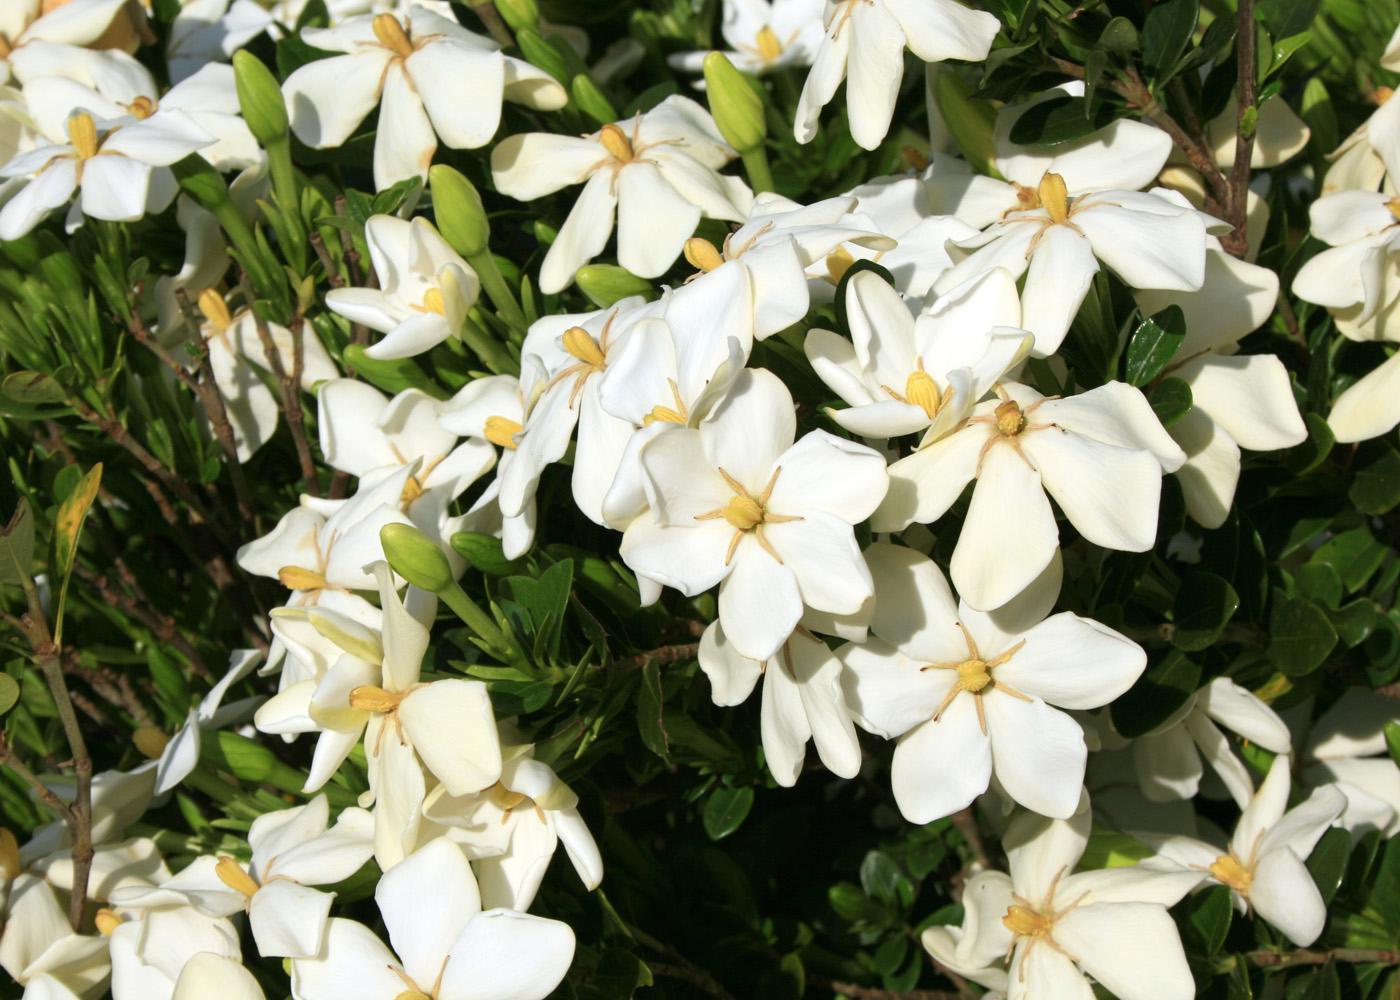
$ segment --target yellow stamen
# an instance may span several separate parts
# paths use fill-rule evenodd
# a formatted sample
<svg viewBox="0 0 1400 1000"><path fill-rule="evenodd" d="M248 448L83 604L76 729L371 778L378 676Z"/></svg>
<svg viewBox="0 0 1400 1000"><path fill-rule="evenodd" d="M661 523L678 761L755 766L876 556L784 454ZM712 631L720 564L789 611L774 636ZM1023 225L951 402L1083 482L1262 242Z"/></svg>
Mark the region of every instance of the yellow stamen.
<svg viewBox="0 0 1400 1000"><path fill-rule="evenodd" d="M621 128L614 124L609 124L602 127L598 136L598 141L613 158L623 163L630 162L634 156L634 151L631 143Z"/></svg>
<svg viewBox="0 0 1400 1000"><path fill-rule="evenodd" d="M1400 195L1386 202L1386 207L1390 212L1395 220L1400 223Z"/></svg>
<svg viewBox="0 0 1400 1000"><path fill-rule="evenodd" d="M930 164L930 160L919 150L912 146L905 145L901 150L901 158L909 169L919 172L926 170Z"/></svg>
<svg viewBox="0 0 1400 1000"><path fill-rule="evenodd" d="M424 294L421 304L417 308L421 311L426 313L430 312L445 316L446 310L443 294L439 288L430 288Z"/></svg>
<svg viewBox="0 0 1400 1000"><path fill-rule="evenodd" d="M1217 857L1208 869L1211 875L1224 884L1244 895L1248 894L1253 878L1253 871L1247 868L1232 854L1225 854Z"/></svg>
<svg viewBox="0 0 1400 1000"><path fill-rule="evenodd" d="M322 573L296 566L284 566L278 572L279 583L292 590L311 591L323 589L328 586L328 581Z"/></svg>
<svg viewBox="0 0 1400 1000"><path fill-rule="evenodd" d="M138 119L144 120L150 117L157 109L155 102L150 98L143 96L139 96L132 103L127 106L131 114Z"/></svg>
<svg viewBox="0 0 1400 1000"><path fill-rule="evenodd" d="M224 298L217 290L210 288L202 291L197 298L197 306L201 313L217 332L222 333L228 330L232 324L232 317Z"/></svg>
<svg viewBox="0 0 1400 1000"><path fill-rule="evenodd" d="M658 404L648 413L643 417L643 425L648 426L657 422L663 422L684 425L688 422L685 417L675 410Z"/></svg>
<svg viewBox="0 0 1400 1000"><path fill-rule="evenodd" d="M70 143L74 148L79 159L88 160L98 153L98 143L95 122L89 114L81 112L71 116L65 124Z"/></svg>
<svg viewBox="0 0 1400 1000"><path fill-rule="evenodd" d="M114 932L124 921L122 916L111 909L103 907L98 909L94 917L94 924L99 933L105 937L110 937Z"/></svg>
<svg viewBox="0 0 1400 1000"><path fill-rule="evenodd" d="M1374 103L1378 105L1382 105L1388 101L1395 93L1393 88L1386 86L1379 86L1371 93L1371 98ZM4 36L0 36L1 41Z"/></svg>
<svg viewBox="0 0 1400 1000"><path fill-rule="evenodd" d="M994 413L997 430L1004 436L1013 437L1021 433L1027 423L1024 413L1016 402L1008 399L996 407Z"/></svg>
<svg viewBox="0 0 1400 1000"><path fill-rule="evenodd" d="M382 13L375 16L372 23L372 30L381 45L390 50L398 57L405 58L413 54L414 47L398 18L391 14Z"/></svg>
<svg viewBox="0 0 1400 1000"><path fill-rule="evenodd" d="M148 759L157 759L161 756L169 742L169 736L157 727L147 725L139 727L133 734L133 743L139 751Z"/></svg>
<svg viewBox="0 0 1400 1000"><path fill-rule="evenodd" d="M485 420L484 435L489 442L506 449L515 450L517 446L515 436L522 432L524 428L522 424L506 417L493 415Z"/></svg>
<svg viewBox="0 0 1400 1000"><path fill-rule="evenodd" d="M957 689L974 693L980 692L992 682L988 664L980 659L969 659L958 664L956 668L958 676L956 684Z"/></svg>
<svg viewBox="0 0 1400 1000"><path fill-rule="evenodd" d="M9 39L4 33L0 33L0 59L8 59L13 51L13 47Z"/></svg>
<svg viewBox="0 0 1400 1000"><path fill-rule="evenodd" d="M942 404L942 396L933 378L920 367L908 376L904 395L908 402L923 409L930 419L936 416Z"/></svg>
<svg viewBox="0 0 1400 1000"><path fill-rule="evenodd" d="M372 685L361 685L352 689L349 696L350 707L359 710L383 714L395 711L402 700L403 695Z"/></svg>
<svg viewBox="0 0 1400 1000"><path fill-rule="evenodd" d="M406 990L397 995L393 1000L434 1000L429 995L417 990Z"/></svg>
<svg viewBox="0 0 1400 1000"><path fill-rule="evenodd" d="M767 62L771 62L778 58L783 52L783 45L778 37L769 26L765 25L755 36L755 46L761 59Z"/></svg>
<svg viewBox="0 0 1400 1000"><path fill-rule="evenodd" d="M260 888L256 881L242 868L234 858L225 855L220 857L215 867L215 872L220 881L230 888L249 898L255 895Z"/></svg>
<svg viewBox="0 0 1400 1000"><path fill-rule="evenodd" d="M826 280L834 286L838 285L855 261L851 253L843 247L839 247L826 256L827 276Z"/></svg>
<svg viewBox="0 0 1400 1000"><path fill-rule="evenodd" d="M485 792L492 803L508 813L530 799L523 793L510 790L498 781Z"/></svg>
<svg viewBox="0 0 1400 1000"><path fill-rule="evenodd" d="M1017 198L1017 209L1028 211L1037 209L1042 206L1036 189L1013 183Z"/></svg>
<svg viewBox="0 0 1400 1000"><path fill-rule="evenodd" d="M11 879L17 876L22 870L17 839L14 833L8 828L0 827L0 876Z"/></svg>
<svg viewBox="0 0 1400 1000"><path fill-rule="evenodd" d="M705 272L713 271L723 264L723 257L714 245L709 241L700 237L693 237L684 244L684 254L686 261L699 270Z"/></svg>
<svg viewBox="0 0 1400 1000"><path fill-rule="evenodd" d="M598 342L582 327L575 326L568 329L563 336L562 343L566 352L588 366L601 370L605 367L606 361L604 353Z"/></svg>
<svg viewBox="0 0 1400 1000"><path fill-rule="evenodd" d="M723 509L725 520L739 531L747 531L751 530L764 521L765 512L761 504L753 497L746 495L735 495Z"/></svg>
<svg viewBox="0 0 1400 1000"><path fill-rule="evenodd" d="M416 476L410 476L401 491L399 504L401 509L405 509L422 496L425 491L423 485Z"/></svg>
<svg viewBox="0 0 1400 1000"><path fill-rule="evenodd" d="M1002 919L1003 925L1015 935L1037 937L1049 932L1053 923L1053 919L1028 907L1013 903L1008 909Z"/></svg>
<svg viewBox="0 0 1400 1000"><path fill-rule="evenodd" d="M1066 184L1062 176L1052 172L1046 172L1038 185L1037 196L1040 204L1046 211L1052 221L1057 224L1066 222L1069 214L1069 201Z"/></svg>

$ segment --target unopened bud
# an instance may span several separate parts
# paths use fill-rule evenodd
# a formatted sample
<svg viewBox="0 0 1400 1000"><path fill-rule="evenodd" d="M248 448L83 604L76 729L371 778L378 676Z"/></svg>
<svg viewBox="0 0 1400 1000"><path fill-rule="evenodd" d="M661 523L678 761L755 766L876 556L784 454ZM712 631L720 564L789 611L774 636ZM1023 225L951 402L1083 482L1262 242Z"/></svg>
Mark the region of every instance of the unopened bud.
<svg viewBox="0 0 1400 1000"><path fill-rule="evenodd" d="M490 226L478 191L466 177L450 166L439 164L429 168L429 180L437 226L441 234L454 249L465 258L471 258L485 251L490 240Z"/></svg>
<svg viewBox="0 0 1400 1000"><path fill-rule="evenodd" d="M712 51L705 57L703 65L710 110L719 130L727 142L742 154L761 146L767 135L767 125L762 96L752 83L720 52Z"/></svg>
<svg viewBox="0 0 1400 1000"><path fill-rule="evenodd" d="M648 295L654 291L652 283L636 276L616 265L600 264L589 264L579 269L575 275L575 283L597 307L606 308L621 299L634 295Z"/></svg>
<svg viewBox="0 0 1400 1000"><path fill-rule="evenodd" d="M133 743L139 752L148 759L154 760L160 758L169 742L169 736L163 731L156 727L147 725L137 728L133 734Z"/></svg>
<svg viewBox="0 0 1400 1000"><path fill-rule="evenodd" d="M450 563L440 547L412 525L393 522L380 529L380 539L386 558L393 570L414 586L435 593L441 592L453 586L455 582Z"/></svg>
<svg viewBox="0 0 1400 1000"><path fill-rule="evenodd" d="M232 61L236 89L242 115L253 135L264 148L286 140L289 124L285 100L277 80L267 66L249 51L241 50L234 54Z"/></svg>
<svg viewBox="0 0 1400 1000"><path fill-rule="evenodd" d="M518 31L529 28L539 28L539 11L535 0L495 0L495 5L502 18L513 30Z"/></svg>
<svg viewBox="0 0 1400 1000"><path fill-rule="evenodd" d="M616 109L588 74L577 74L573 79L570 89L572 99L576 106L596 122L605 123L614 121L618 116Z"/></svg>

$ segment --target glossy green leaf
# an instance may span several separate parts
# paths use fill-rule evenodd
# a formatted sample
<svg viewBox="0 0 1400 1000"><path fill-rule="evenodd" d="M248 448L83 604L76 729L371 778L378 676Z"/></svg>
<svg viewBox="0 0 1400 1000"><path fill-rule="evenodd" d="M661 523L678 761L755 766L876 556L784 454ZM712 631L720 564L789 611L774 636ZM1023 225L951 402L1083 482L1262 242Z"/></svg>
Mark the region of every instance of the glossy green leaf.
<svg viewBox="0 0 1400 1000"><path fill-rule="evenodd" d="M1173 606L1174 629L1171 642L1178 648L1189 652L1203 650L1216 643L1224 629L1239 607L1239 596L1229 582L1215 574L1203 571L1194 571L1183 578Z"/></svg>
<svg viewBox="0 0 1400 1000"><path fill-rule="evenodd" d="M1126 353L1125 372L1127 383L1142 387L1158 376L1175 355L1183 342L1186 331L1184 315L1178 306L1169 307L1141 321L1129 341Z"/></svg>
<svg viewBox="0 0 1400 1000"><path fill-rule="evenodd" d="M32 577L32 562L35 536L32 512L26 499L21 497L9 522L0 532L0 584L19 585L23 579Z"/></svg>
<svg viewBox="0 0 1400 1000"><path fill-rule="evenodd" d="M1147 396L1154 412L1163 426L1169 426L1190 411L1193 404L1192 394L1189 385L1179 378L1167 377L1159 382L1148 391Z"/></svg>
<svg viewBox="0 0 1400 1000"><path fill-rule="evenodd" d="M707 799L702 814L702 821L706 832L711 840L720 840L734 833L748 816L754 802L754 791L751 786L738 788L721 787L714 790Z"/></svg>
<svg viewBox="0 0 1400 1000"><path fill-rule="evenodd" d="M1144 64L1153 78L1162 81L1170 77L1182 56L1195 30L1199 14L1199 0L1164 0L1151 8L1144 22L1141 34L1141 45Z"/></svg>
<svg viewBox="0 0 1400 1000"><path fill-rule="evenodd" d="M1303 598L1282 598L1275 601L1269 620L1270 641L1267 654L1281 672L1289 676L1300 676L1310 672L1322 664L1337 644L1338 636L1325 611L1318 604Z"/></svg>
<svg viewBox="0 0 1400 1000"><path fill-rule="evenodd" d="M1033 148L1052 147L1083 138L1109 125L1119 116L1113 105L1101 102L1096 106L1090 106L1084 97L1056 97L1035 104L1022 113L1011 127L1009 138L1012 143Z"/></svg>
<svg viewBox="0 0 1400 1000"><path fill-rule="evenodd" d="M1355 471L1348 495L1353 504L1364 513L1377 515L1386 513L1400 503L1400 453L1388 444L1383 444L1381 454Z"/></svg>
<svg viewBox="0 0 1400 1000"><path fill-rule="evenodd" d="M1180 905L1179 914L1183 943L1189 954L1209 959L1214 957L1222 947L1231 924L1233 913L1232 892L1227 886L1215 885L1189 897Z"/></svg>
<svg viewBox="0 0 1400 1000"><path fill-rule="evenodd" d="M1328 830L1318 842L1305 863L1325 902L1330 904L1340 886L1351 851L1351 835L1346 829L1334 828Z"/></svg>
<svg viewBox="0 0 1400 1000"><path fill-rule="evenodd" d="M20 686L13 677L6 673L0 673L0 717L11 710L18 701L21 691Z"/></svg>

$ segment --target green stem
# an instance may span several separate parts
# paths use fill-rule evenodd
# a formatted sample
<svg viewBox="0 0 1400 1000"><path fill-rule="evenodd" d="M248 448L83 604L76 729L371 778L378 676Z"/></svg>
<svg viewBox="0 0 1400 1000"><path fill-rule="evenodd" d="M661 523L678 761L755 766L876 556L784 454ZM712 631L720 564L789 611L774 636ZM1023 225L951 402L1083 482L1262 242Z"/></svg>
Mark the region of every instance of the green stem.
<svg viewBox="0 0 1400 1000"><path fill-rule="evenodd" d="M476 272L487 295L497 310L510 326L524 330L528 325L523 312L514 293L512 292L489 249L485 249L478 253L468 257L468 262Z"/></svg>
<svg viewBox="0 0 1400 1000"><path fill-rule="evenodd" d="M744 151L741 155L745 170L755 193L770 192L775 190L770 167L764 147L760 145Z"/></svg>
<svg viewBox="0 0 1400 1000"><path fill-rule="evenodd" d="M490 333L469 316L463 321L462 340L488 368L497 374L506 374L519 375L520 365L505 348L494 340Z"/></svg>
<svg viewBox="0 0 1400 1000"><path fill-rule="evenodd" d="M505 636L490 617L459 585L455 584L439 592L439 596L458 617L470 628L494 651L504 652L510 648Z"/></svg>

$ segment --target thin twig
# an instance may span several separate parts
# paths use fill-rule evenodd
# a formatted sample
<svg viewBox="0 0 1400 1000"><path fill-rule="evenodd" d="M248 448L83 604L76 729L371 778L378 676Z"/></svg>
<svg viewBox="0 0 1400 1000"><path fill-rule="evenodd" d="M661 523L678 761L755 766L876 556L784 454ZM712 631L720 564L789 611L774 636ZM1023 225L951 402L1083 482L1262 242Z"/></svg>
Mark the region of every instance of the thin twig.
<svg viewBox="0 0 1400 1000"><path fill-rule="evenodd" d="M692 660L698 655L699 643L683 643L663 646L629 657L612 660L607 666L613 669L634 669L642 667L649 661L662 665Z"/></svg>
<svg viewBox="0 0 1400 1000"><path fill-rule="evenodd" d="M1298 949L1286 952L1279 952L1268 950L1256 950L1245 953L1245 958L1252 964L1258 967L1278 968L1307 965L1321 965L1331 961L1354 963L1378 963L1386 965L1400 964L1400 951L1384 949L1359 949L1337 948L1325 950Z"/></svg>
<svg viewBox="0 0 1400 1000"><path fill-rule="evenodd" d="M5 740L4 734L0 732L0 764L8 768L14 773L34 791L38 799L61 820L70 827L76 823L69 807L18 758Z"/></svg>
<svg viewBox="0 0 1400 1000"><path fill-rule="evenodd" d="M1228 196L1225 204L1226 220L1234 229L1220 239L1222 247L1237 258L1244 258L1248 249L1247 228L1247 214L1251 161L1257 127L1256 89L1257 85L1256 35L1254 21L1254 0L1238 0L1236 41L1237 77L1237 114L1234 159L1229 177Z"/></svg>
<svg viewBox="0 0 1400 1000"><path fill-rule="evenodd" d="M306 435L300 395L300 380L304 363L304 352L302 348L302 319L298 317L291 332L293 339L293 364L290 373L286 368L280 351L273 339L267 322L252 305L254 294L245 273L241 281L258 336L280 391L280 406L292 436L302 475L305 492L318 498L321 494L314 462Z"/></svg>

